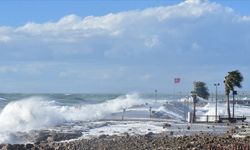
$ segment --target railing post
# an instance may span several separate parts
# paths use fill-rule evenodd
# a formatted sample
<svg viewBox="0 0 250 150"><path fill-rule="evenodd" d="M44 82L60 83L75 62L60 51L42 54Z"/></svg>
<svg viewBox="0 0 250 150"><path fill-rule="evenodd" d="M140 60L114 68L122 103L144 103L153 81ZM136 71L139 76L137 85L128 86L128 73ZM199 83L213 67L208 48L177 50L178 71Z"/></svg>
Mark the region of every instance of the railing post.
<svg viewBox="0 0 250 150"><path fill-rule="evenodd" d="M208 120L209 116L207 114L206 119L206 120L208 124Z"/></svg>

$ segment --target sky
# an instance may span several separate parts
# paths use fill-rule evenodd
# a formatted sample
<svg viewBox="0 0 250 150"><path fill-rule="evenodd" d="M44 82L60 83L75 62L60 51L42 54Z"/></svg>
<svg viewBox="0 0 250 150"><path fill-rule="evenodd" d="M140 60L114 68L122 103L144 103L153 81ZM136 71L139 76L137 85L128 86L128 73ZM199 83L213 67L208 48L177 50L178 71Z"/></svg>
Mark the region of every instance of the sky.
<svg viewBox="0 0 250 150"><path fill-rule="evenodd" d="M242 91L250 91L250 71L249 66L250 42L250 11L247 7L250 1L242 0L190 0L186 1L176 0L144 0L128 1L122 0L118 1L112 0L90 0L82 1L50 0L40 1L22 0L0 1L0 50L1 54L0 65L0 92L41 93L105 93L152 92L156 89L161 93L172 93L176 92L189 93L192 89L192 81L202 81L207 83L210 93L215 91L214 83L220 83L219 92L224 92L223 80L228 71L237 69L243 74L244 79ZM181 78L180 84L174 84L174 78Z"/></svg>

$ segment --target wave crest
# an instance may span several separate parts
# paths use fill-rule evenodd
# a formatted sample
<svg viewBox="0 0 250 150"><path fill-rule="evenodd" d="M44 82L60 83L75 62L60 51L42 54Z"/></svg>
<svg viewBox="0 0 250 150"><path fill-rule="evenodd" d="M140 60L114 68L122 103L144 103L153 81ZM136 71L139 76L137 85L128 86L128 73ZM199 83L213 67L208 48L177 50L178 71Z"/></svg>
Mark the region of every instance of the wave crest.
<svg viewBox="0 0 250 150"><path fill-rule="evenodd" d="M35 129L39 129L60 124L64 122L77 121L86 121L90 120L99 119L107 115L121 110L124 108L128 108L137 105L144 104L137 94L131 94L129 95L122 96L115 99L109 100L105 102L96 104L91 104L75 106L62 106L56 105L56 103L52 101L49 101L41 97L33 97L26 99L18 100L20 101L11 102L4 107L0 114L0 119L1 125L0 123L1 132L6 132L6 131L10 132L17 131L27 131Z"/></svg>

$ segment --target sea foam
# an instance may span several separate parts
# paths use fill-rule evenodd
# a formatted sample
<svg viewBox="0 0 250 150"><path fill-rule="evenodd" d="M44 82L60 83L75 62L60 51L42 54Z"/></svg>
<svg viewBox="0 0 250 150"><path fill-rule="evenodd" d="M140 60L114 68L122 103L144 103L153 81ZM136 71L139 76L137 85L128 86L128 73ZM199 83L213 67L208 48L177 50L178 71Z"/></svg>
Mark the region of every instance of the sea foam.
<svg viewBox="0 0 250 150"><path fill-rule="evenodd" d="M85 121L99 119L111 113L115 112L120 111L124 108L128 108L133 106L142 104L143 102L136 93L135 94L127 95L116 98L117 99L108 100L102 103L73 106L62 106L56 105L55 101L49 101L41 97L33 97L12 102L8 103L2 110L0 114L0 122L1 122L0 126L1 130L0 133L6 132L27 131L37 129L42 129L47 127L52 126L58 125L64 122L77 121Z"/></svg>

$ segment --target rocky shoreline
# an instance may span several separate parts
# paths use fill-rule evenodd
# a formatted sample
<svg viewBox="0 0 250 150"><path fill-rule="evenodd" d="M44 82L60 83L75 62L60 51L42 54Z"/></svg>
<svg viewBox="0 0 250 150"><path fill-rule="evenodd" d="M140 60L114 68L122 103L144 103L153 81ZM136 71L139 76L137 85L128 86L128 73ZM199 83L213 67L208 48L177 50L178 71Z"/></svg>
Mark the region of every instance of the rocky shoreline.
<svg viewBox="0 0 250 150"><path fill-rule="evenodd" d="M97 137L79 139L82 135L82 131L58 132L46 130L37 132L34 131L33 136L28 138L33 139L34 143L24 144L1 144L0 149L7 150L27 150L25 149L34 150L101 150L168 150L179 150L177 149L186 150L192 150L209 149L214 150L218 149L229 150L233 149L242 150L246 150L250 149L250 127L248 124L236 125L230 126L232 125L228 124L229 128L222 133L215 130L217 128L213 125L207 125L206 129L213 128L214 132L209 132L203 128L200 128L200 131L195 131L194 129L203 126L198 124L192 127L188 125L184 127L187 129L183 129L173 130L177 127L172 128L171 124L165 123L162 127L169 129L169 131L156 134L152 132L150 132L144 135L134 134L136 135L130 135L129 133L125 133L117 135L107 135L104 133ZM187 134L183 131L189 131L193 134ZM180 136L180 132L184 133ZM71 140L76 139L78 140Z"/></svg>
<svg viewBox="0 0 250 150"><path fill-rule="evenodd" d="M153 134L151 132L145 135L135 135L131 136L126 134L120 136L114 135L110 136L106 135L102 135L98 137L89 139L85 139L63 142L59 142L51 141L52 139L47 138L47 142L43 141L44 142L38 142L34 144L1 144L0 148L4 150L25 150L23 149L38 150L42 149L49 150L79 150L77 149L86 150L119 150L117 149L124 150L165 150L169 149L174 150L181 149L186 150L191 149L189 150L202 149L224 149L229 150L234 148L243 149L249 149L250 143L250 137L248 136L242 138L238 138L232 137L232 133L228 133L221 135L216 135L204 133L202 132L199 134L188 136L175 137L173 136L161 133L162 134Z"/></svg>

